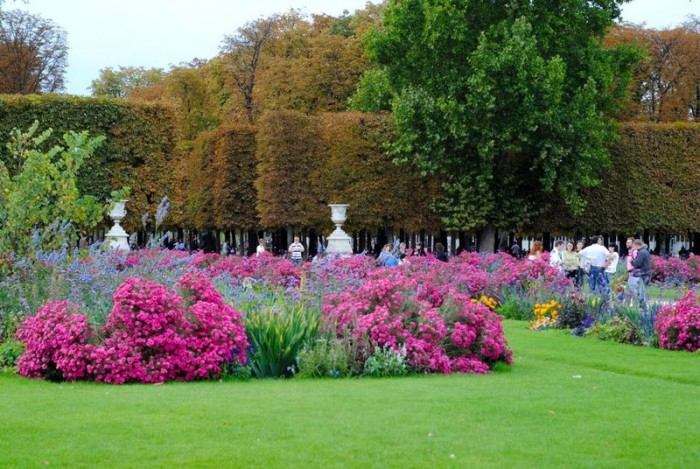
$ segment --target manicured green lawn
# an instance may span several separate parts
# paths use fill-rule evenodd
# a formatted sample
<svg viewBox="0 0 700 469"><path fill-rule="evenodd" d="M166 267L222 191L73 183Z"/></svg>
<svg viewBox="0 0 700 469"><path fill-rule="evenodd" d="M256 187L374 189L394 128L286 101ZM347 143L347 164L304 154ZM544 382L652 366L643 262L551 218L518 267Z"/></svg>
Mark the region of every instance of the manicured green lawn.
<svg viewBox="0 0 700 469"><path fill-rule="evenodd" d="M118 386L87 384L52 384L0 374L0 466L5 467L546 467L695 467L700 459L700 355L641 348L572 337L561 331L529 332L526 323L507 321L507 336L516 356L513 370L482 376L425 376L391 379L266 380Z"/></svg>

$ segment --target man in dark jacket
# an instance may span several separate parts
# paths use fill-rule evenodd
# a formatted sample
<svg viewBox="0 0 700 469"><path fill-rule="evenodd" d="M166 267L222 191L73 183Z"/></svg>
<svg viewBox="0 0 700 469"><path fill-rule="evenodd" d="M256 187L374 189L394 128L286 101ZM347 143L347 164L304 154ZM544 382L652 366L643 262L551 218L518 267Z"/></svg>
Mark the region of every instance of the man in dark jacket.
<svg viewBox="0 0 700 469"><path fill-rule="evenodd" d="M630 285L632 286L636 286L636 291L639 302L641 308L646 309L646 305L647 297L645 288L645 284L649 281L651 273L651 266L650 255L647 247L641 239L637 239L632 243L637 252L636 258L632 260L633 271L631 272ZM636 282L632 280L636 278Z"/></svg>

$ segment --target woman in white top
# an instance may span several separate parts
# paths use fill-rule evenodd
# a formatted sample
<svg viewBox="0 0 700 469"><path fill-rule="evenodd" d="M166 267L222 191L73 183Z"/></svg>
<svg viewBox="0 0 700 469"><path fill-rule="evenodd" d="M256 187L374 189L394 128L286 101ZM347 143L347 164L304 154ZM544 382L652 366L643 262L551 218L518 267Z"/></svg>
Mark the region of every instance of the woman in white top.
<svg viewBox="0 0 700 469"><path fill-rule="evenodd" d="M256 249L256 257L261 255L261 254L265 252L265 250L264 239L259 239L259 243Z"/></svg>
<svg viewBox="0 0 700 469"><path fill-rule="evenodd" d="M608 280L609 285L614 274L616 273L619 260L619 255L617 251L617 244L612 244L608 246L609 254L607 258L607 266L605 270L606 275Z"/></svg>

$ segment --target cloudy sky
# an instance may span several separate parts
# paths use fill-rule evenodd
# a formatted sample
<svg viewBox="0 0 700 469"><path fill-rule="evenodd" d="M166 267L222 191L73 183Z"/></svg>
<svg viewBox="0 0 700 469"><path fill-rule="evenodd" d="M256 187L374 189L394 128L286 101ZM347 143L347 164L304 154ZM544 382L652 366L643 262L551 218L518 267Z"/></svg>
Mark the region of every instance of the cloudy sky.
<svg viewBox="0 0 700 469"><path fill-rule="evenodd" d="M129 66L158 67L166 69L171 65L189 61L194 58L210 58L216 55L224 34L230 34L248 21L294 8L306 13L325 13L336 16L347 10L351 12L365 6L366 0L29 0L5 0L4 9L22 8L52 20L68 32L69 62L66 91L71 94L87 95L90 82L98 76L100 69L108 67ZM700 0L632 0L623 9L623 20L634 23L646 23L647 27L662 28L675 26L692 14L700 16Z"/></svg>

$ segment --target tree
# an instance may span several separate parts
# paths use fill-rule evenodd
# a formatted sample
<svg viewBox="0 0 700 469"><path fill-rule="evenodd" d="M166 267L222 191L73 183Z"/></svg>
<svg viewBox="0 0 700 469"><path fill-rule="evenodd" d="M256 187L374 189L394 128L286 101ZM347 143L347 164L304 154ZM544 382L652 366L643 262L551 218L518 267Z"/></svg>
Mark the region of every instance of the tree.
<svg viewBox="0 0 700 469"><path fill-rule="evenodd" d="M621 117L625 119L648 120L655 122L682 121L699 118L698 107L700 103L700 63L698 59L700 52L700 18L691 17L687 22L676 28L663 30L649 29L634 25L617 26L606 38L606 44L610 46L621 44L634 44L646 52L647 58L635 68L634 78L630 88L630 97L625 110Z"/></svg>
<svg viewBox="0 0 700 469"><path fill-rule="evenodd" d="M91 82L90 89L94 97L107 97L124 98L128 97L136 90L146 88L151 86L163 79L164 75L164 71L159 68L129 67L120 66L117 71L109 67L100 70L99 77Z"/></svg>
<svg viewBox="0 0 700 469"><path fill-rule="evenodd" d="M253 92L256 84L257 72L263 47L271 35L276 17L272 17L251 22L238 29L236 34L225 36L222 47L222 51L229 69L231 79L237 88L243 95L246 114L249 123L253 125L255 110Z"/></svg>
<svg viewBox="0 0 700 469"><path fill-rule="evenodd" d="M29 94L60 91L64 86L64 75L67 64L67 54L68 50L65 31L50 20L18 10L11 10L0 14L0 92L7 93Z"/></svg>
<svg viewBox="0 0 700 469"><path fill-rule="evenodd" d="M414 161L423 171L443 175L446 198L437 204L447 229L482 229L482 251L494 250L496 228L509 229L524 226L550 202L558 198L576 214L584 207L580 189L596 185L598 172L610 163L605 144L614 137L614 127L608 115L617 109L631 77L631 67L639 56L631 47L602 48L601 39L620 13L620 5L627 0L511 0L507 1L457 0L450 1L390 0L383 28L370 35L367 46L368 56L380 66L381 90L389 83L397 138L389 147L398 162Z"/></svg>
<svg viewBox="0 0 700 469"><path fill-rule="evenodd" d="M324 158L326 152L321 141L318 122L313 118L294 111L278 111L265 114L259 121L257 136L258 177L255 183L258 194L257 206L262 226L272 228L292 228L303 229L323 226L328 217L326 204L330 195L321 193L316 185L319 180L317 174L326 162Z"/></svg>

